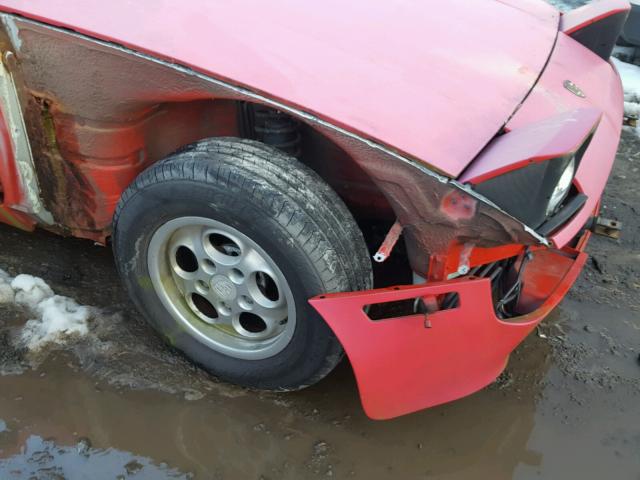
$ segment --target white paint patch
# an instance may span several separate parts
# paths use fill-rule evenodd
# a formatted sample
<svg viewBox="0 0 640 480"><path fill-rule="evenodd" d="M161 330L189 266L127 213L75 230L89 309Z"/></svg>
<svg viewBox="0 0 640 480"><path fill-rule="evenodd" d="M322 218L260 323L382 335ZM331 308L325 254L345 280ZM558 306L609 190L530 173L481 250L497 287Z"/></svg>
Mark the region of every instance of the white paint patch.
<svg viewBox="0 0 640 480"><path fill-rule="evenodd" d="M30 310L36 317L26 323L19 335L19 342L33 352L50 343L63 343L67 338L88 335L88 321L98 312L94 308L80 305L73 299L55 294L51 288L43 279L29 275L21 274L13 278L0 269L0 303L14 303Z"/></svg>

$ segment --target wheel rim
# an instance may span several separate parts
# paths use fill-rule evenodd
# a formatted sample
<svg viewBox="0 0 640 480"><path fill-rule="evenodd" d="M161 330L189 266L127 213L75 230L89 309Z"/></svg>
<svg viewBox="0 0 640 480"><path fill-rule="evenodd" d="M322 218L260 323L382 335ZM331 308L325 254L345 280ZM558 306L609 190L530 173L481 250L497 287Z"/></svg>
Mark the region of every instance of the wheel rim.
<svg viewBox="0 0 640 480"><path fill-rule="evenodd" d="M201 217L183 217L168 222L158 229L151 238L148 253L148 265L153 286L162 303L175 320L191 335L214 350L236 358L255 360L274 356L287 346L293 335L296 319L293 295L285 277L272 259L258 244L236 229L214 220Z"/></svg>

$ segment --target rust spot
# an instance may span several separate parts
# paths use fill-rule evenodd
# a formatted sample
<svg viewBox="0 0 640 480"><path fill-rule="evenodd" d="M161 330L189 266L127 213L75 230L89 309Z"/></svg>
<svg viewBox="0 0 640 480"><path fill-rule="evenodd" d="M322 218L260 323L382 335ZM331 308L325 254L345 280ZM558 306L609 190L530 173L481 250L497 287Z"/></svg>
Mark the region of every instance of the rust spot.
<svg viewBox="0 0 640 480"><path fill-rule="evenodd" d="M470 220L475 216L476 212L477 200L468 195L463 195L462 192L456 191L451 191L442 198L440 209L446 216L454 220Z"/></svg>
<svg viewBox="0 0 640 480"><path fill-rule="evenodd" d="M47 209L51 211L56 221L62 225L69 226L81 225L85 228L92 229L94 224L91 212L94 207L94 203L83 194L88 188L86 180L73 163L65 161L60 151L55 118L55 103L50 99L36 94L31 97L26 110L26 121L43 198Z"/></svg>

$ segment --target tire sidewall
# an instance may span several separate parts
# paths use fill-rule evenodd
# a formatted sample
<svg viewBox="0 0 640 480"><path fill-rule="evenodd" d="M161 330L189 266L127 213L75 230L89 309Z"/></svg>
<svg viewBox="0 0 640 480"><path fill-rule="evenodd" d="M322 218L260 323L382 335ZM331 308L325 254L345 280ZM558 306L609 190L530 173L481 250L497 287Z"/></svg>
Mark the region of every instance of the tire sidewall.
<svg viewBox="0 0 640 480"><path fill-rule="evenodd" d="M308 255L290 232L277 220L279 212L269 211L269 205L262 205L262 210L239 192L215 185L185 180L174 180L149 186L129 199L118 220L114 240L117 262L126 285L137 307L170 344L219 377L246 386L271 389L299 388L299 381L315 376L322 377L328 372L313 372L316 359L325 358L329 355L343 355L334 334L306 300L327 290ZM170 220L188 216L199 216L212 219L233 227L255 241L276 263L286 278L295 300L296 324L292 339L282 351L272 357L261 360L246 360L229 357L210 348L187 332L185 327L167 312L154 289L149 273L147 255L150 242L156 230Z"/></svg>

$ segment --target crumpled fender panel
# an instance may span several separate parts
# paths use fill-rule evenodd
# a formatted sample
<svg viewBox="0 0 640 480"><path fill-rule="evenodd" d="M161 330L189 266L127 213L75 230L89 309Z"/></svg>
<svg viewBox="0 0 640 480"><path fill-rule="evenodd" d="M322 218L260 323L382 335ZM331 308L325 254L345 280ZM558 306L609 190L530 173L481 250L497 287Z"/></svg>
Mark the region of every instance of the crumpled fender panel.
<svg viewBox="0 0 640 480"><path fill-rule="evenodd" d="M368 416L379 420L392 418L454 400L475 392L493 381L503 370L512 351L560 301L576 279L586 260L586 254L579 252L560 252L543 249L535 252L533 260L527 264L524 275L523 308L536 308L532 313L507 321L498 320L494 312L489 279L468 278L444 282L351 293L324 295L310 300L311 305L322 315L342 343L355 372L362 402ZM373 321L363 312L366 305L447 294L455 291L460 297L459 308L433 313Z"/></svg>
<svg viewBox="0 0 640 480"><path fill-rule="evenodd" d="M520 222L484 200L470 189L427 168L422 163L312 115L256 93L206 76L185 68L130 51L122 47L5 14L4 21L20 40L14 75L23 82L21 89L34 156L38 158L37 167L44 200L57 222L75 235L100 240L108 236L111 218L120 194L140 171L182 145L207 136L234 134L223 129L228 122L216 121L218 110L212 120L206 115L208 102L215 106L223 100L240 100L265 104L287 112L321 132L345 150L370 176L387 198L404 229L414 269L426 275L429 259L424 252L445 253L458 239L484 248L510 244L534 245L545 241ZM186 115L198 115L202 129L192 129L193 122L184 120ZM78 70L79 63L94 66ZM167 123L176 126L167 130Z"/></svg>

